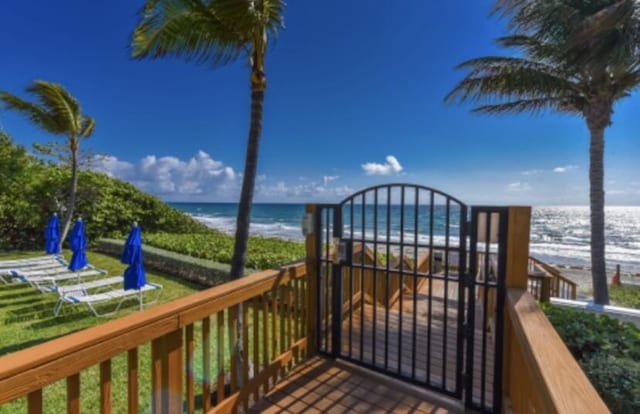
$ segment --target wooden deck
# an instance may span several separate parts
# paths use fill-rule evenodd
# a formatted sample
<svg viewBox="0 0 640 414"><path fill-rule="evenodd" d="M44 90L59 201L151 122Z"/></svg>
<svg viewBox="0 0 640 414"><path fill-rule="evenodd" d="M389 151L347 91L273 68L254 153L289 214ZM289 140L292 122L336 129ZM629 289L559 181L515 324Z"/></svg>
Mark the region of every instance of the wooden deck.
<svg viewBox="0 0 640 414"><path fill-rule="evenodd" d="M448 282L446 297L444 282L434 279L430 285L424 282L414 297L413 292L407 289L402 298L402 314L400 310L400 301L387 313L385 308L379 305L367 304L363 307L355 308L351 317L344 318L342 333L342 355L409 380L427 384L433 388L454 392L456 385L456 372L466 364L466 351L462 348L462 360L458 359L458 283ZM483 316L483 309L478 299L475 314L476 318L474 352L474 400L478 401L484 392L484 404L491 403L493 396L493 386L494 346L492 335L486 335L484 343L482 327L486 325ZM388 317L388 329L385 333L385 322ZM433 294L429 302L429 292L430 288Z"/></svg>
<svg viewBox="0 0 640 414"><path fill-rule="evenodd" d="M437 395L421 391L412 386L371 372L344 362L319 357L315 357L291 373L288 378L265 396L250 412L261 413L337 413L422 413L439 414L464 412L462 406Z"/></svg>
<svg viewBox="0 0 640 414"><path fill-rule="evenodd" d="M407 288L398 302L387 313L384 307L369 300L363 307L354 306L350 317L344 317L342 328L342 356L352 359L354 363L317 357L299 367L282 383L268 394L253 408L254 412L307 413L395 413L399 412L432 413L462 412L462 403L419 385L408 384L414 382L426 384L435 389L455 390L458 364L465 364L466 354L462 352L463 358L458 360L458 283L448 281L446 292L444 281L434 279L431 283L423 283L415 294ZM486 343L482 343L483 308L476 305L476 339L474 349L474 398L478 403L483 391L485 396L483 403L491 405L493 386L493 341L491 335L486 335ZM358 361L410 381L396 380L367 368L358 366ZM486 351L484 360L485 378L481 377L483 346ZM383 329L388 318L388 330ZM330 344L330 333L325 338Z"/></svg>

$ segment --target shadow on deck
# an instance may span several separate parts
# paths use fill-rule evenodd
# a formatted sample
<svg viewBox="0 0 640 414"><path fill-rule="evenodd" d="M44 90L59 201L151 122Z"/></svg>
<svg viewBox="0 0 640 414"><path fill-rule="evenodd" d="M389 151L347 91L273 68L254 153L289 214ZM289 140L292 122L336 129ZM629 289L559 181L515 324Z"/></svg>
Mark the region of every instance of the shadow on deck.
<svg viewBox="0 0 640 414"><path fill-rule="evenodd" d="M252 408L250 412L261 413L459 413L465 412L459 404L439 395L424 391L405 383L372 372L342 361L316 357L291 372L288 378L282 382Z"/></svg>

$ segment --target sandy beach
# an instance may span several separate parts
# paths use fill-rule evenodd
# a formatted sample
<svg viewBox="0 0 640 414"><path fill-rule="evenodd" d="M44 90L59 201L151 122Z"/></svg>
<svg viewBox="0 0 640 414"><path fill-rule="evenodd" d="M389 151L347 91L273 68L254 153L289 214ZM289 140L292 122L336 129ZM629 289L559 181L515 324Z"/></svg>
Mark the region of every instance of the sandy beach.
<svg viewBox="0 0 640 414"><path fill-rule="evenodd" d="M553 267L559 270L561 274L576 282L578 285L578 291L581 296L590 296L592 289L592 276L590 268L564 265L552 264ZM622 271L621 274L621 284L631 284L640 286L640 275ZM611 282L611 278L615 272L609 271L607 278L609 283Z"/></svg>

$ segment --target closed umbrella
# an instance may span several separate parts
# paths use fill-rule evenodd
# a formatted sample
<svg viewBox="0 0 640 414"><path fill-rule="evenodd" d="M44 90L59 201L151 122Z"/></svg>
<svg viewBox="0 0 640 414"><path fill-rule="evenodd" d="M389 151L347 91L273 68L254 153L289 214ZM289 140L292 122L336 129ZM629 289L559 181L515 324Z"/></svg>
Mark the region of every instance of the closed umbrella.
<svg viewBox="0 0 640 414"><path fill-rule="evenodd" d="M139 296L140 309L142 310L143 305L141 288L146 284L146 273L144 268L142 247L141 230L137 223L134 223L122 253L121 258L122 262L129 265L124 272L124 290L136 289L139 290L140 298Z"/></svg>
<svg viewBox="0 0 640 414"><path fill-rule="evenodd" d="M45 230L45 248L46 254L60 254L60 245L59 241L60 237L59 232L59 222L58 217L56 213L54 213L48 222L47 226Z"/></svg>
<svg viewBox="0 0 640 414"><path fill-rule="evenodd" d="M126 264L131 264L135 246L141 246L142 243L141 238L141 231L139 226L137 222L134 222L131 230L129 234L125 243L123 251L121 257L121 263Z"/></svg>
<svg viewBox="0 0 640 414"><path fill-rule="evenodd" d="M76 222L70 234L70 238L69 240L71 249L73 253L70 263L68 267L72 272L86 267L88 263L85 251L87 242L86 239L83 221L80 217Z"/></svg>

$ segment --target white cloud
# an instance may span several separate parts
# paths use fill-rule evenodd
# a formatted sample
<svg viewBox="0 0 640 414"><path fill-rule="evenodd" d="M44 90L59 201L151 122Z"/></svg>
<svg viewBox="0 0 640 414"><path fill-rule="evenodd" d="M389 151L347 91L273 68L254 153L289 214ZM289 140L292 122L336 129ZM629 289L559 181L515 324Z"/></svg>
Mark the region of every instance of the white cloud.
<svg viewBox="0 0 640 414"><path fill-rule="evenodd" d="M114 156L96 157L93 163L92 169L129 182L144 191L161 197L176 199L186 199L194 195L214 195L227 191L230 187L234 187L238 175L231 167L225 166L223 162L215 160L204 151L199 151L195 156L188 160L184 161L172 156L158 157L151 155L146 156L136 163L119 160Z"/></svg>
<svg viewBox="0 0 640 414"><path fill-rule="evenodd" d="M273 184L262 183L256 186L256 198L262 200L268 201L285 199L295 201L335 201L353 193L354 189L346 185L334 187L330 185L331 179L327 181L325 175L320 182L314 181L303 183L288 184L284 181L279 181Z"/></svg>
<svg viewBox="0 0 640 414"><path fill-rule="evenodd" d="M574 165L568 165L564 166L555 167L552 172L559 173L564 173L578 168L578 166Z"/></svg>
<svg viewBox="0 0 640 414"><path fill-rule="evenodd" d="M326 186L332 181L336 180L340 177L338 176L325 176L323 177L324 185Z"/></svg>
<svg viewBox="0 0 640 414"><path fill-rule="evenodd" d="M398 161L395 156L389 154L386 158L386 162L383 164L373 162L369 162L361 165L363 169L367 175L385 175L396 174L402 171L403 168Z"/></svg>
<svg viewBox="0 0 640 414"><path fill-rule="evenodd" d="M532 188L528 183L524 182L512 182L514 183L509 183L507 186L507 191L512 192L528 192L532 190Z"/></svg>
<svg viewBox="0 0 640 414"><path fill-rule="evenodd" d="M540 174L544 172L544 170L538 169L532 169L530 170L526 170L521 172L522 175L528 176L532 175L536 175Z"/></svg>

